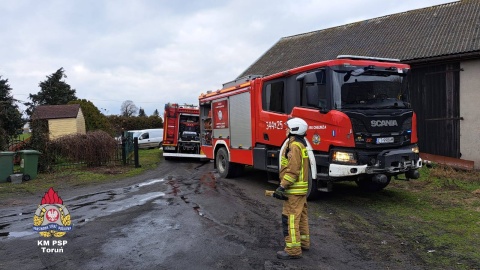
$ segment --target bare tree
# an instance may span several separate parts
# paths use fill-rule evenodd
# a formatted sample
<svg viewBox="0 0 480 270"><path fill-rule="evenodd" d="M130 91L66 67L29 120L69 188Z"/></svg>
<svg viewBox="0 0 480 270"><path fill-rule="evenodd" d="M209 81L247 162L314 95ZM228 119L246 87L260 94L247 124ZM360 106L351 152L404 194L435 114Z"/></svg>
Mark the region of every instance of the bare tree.
<svg viewBox="0 0 480 270"><path fill-rule="evenodd" d="M121 106L121 115L126 117L130 117L135 115L137 113L138 109L134 103L130 100L127 100L123 102Z"/></svg>

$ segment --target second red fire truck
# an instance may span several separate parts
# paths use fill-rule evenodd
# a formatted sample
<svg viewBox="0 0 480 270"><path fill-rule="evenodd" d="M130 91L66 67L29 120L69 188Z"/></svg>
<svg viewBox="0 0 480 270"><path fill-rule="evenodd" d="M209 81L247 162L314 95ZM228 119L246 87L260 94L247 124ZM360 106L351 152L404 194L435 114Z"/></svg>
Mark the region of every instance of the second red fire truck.
<svg viewBox="0 0 480 270"><path fill-rule="evenodd" d="M208 92L199 96L200 130L201 152L209 159L214 160L214 164L222 177L234 177L246 166L274 173L279 172L279 156L285 144L285 122L291 117L300 117L308 123L307 139L311 173L309 177L309 197L315 197L319 190L330 191L334 182L347 180L354 181L362 188L373 191L384 189L393 177L404 175L406 179L417 179L422 162L417 144L416 116L408 100L407 80L410 67L394 59L388 59L352 56L340 56L336 59L320 62L288 70L267 76L248 76L223 85L221 90Z"/></svg>
<svg viewBox="0 0 480 270"><path fill-rule="evenodd" d="M205 155L200 155L200 136L199 113L198 106L192 105L182 105L169 103L165 105L164 118L164 135L162 149L163 147L163 156L167 159L178 157L201 158L205 158Z"/></svg>

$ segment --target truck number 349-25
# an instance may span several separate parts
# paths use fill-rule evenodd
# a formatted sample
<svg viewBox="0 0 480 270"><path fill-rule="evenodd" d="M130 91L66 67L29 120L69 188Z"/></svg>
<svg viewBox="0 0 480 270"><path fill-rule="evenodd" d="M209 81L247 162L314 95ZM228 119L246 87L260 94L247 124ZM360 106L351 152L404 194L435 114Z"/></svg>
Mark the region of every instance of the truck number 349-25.
<svg viewBox="0 0 480 270"><path fill-rule="evenodd" d="M266 128L267 130L276 129L281 130L285 129L284 126L283 122L281 121L266 121Z"/></svg>

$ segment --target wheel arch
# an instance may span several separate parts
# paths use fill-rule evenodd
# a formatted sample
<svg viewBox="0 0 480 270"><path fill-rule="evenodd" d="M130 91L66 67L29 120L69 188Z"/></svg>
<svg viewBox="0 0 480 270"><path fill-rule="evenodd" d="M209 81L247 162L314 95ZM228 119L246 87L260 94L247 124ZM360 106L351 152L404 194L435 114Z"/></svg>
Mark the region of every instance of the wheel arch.
<svg viewBox="0 0 480 270"><path fill-rule="evenodd" d="M230 150L227 145L226 141L222 140L217 140L215 143L213 154L213 155L212 159L215 160L216 158L217 153L219 149L223 147L227 149L226 150L228 154L229 163L231 158ZM216 170L216 162L214 162L214 167Z"/></svg>

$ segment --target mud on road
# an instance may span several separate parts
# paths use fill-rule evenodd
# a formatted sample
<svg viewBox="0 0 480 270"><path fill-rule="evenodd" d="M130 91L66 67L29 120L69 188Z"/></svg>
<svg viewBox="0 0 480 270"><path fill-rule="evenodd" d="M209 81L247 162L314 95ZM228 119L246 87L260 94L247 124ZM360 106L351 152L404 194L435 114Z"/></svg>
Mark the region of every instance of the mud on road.
<svg viewBox="0 0 480 270"><path fill-rule="evenodd" d="M46 239L32 231L33 216L43 194L21 198L11 198L0 202L0 269L231 269L427 269L406 244L396 239L382 221L382 217L357 203L347 206L338 203L342 198L342 190L309 203L311 250L303 253L303 259L287 261L278 260L274 254L284 246L281 225L281 201L264 196L264 190L277 187L267 182L265 173L249 169L242 176L235 179L221 179L213 168L213 163L162 161L157 168L140 176L100 185L56 190L71 214L74 229L61 238L68 243L56 252L45 252L37 241ZM362 231L356 227L355 215L361 215L371 223L369 227L379 230Z"/></svg>

